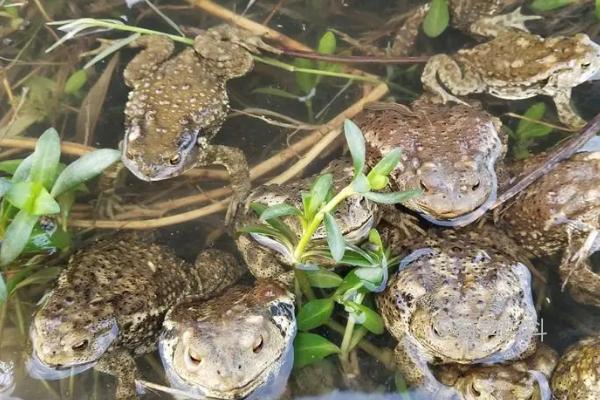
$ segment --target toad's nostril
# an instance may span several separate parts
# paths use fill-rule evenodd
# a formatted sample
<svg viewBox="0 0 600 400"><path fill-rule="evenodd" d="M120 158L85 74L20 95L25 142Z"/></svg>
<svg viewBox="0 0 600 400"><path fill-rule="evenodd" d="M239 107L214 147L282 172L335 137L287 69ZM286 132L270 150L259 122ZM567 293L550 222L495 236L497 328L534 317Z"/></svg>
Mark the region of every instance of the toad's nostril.
<svg viewBox="0 0 600 400"><path fill-rule="evenodd" d="M471 189L473 190L471 191L475 191L479 189L480 185L480 181L479 182L478 180L476 184L472 185Z"/></svg>
<svg viewBox="0 0 600 400"><path fill-rule="evenodd" d="M253 351L254 353L258 353L262 350L263 346L263 340L262 336L261 336L257 338L253 344Z"/></svg>
<svg viewBox="0 0 600 400"><path fill-rule="evenodd" d="M419 181L419 185L421 190L425 192L428 192L429 190L428 186L426 185L422 179L420 180Z"/></svg>

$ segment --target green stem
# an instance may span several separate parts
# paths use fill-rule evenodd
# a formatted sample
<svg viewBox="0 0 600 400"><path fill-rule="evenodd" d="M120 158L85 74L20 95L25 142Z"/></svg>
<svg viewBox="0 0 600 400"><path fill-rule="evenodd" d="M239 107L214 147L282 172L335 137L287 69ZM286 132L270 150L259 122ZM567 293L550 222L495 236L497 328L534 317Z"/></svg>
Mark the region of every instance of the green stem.
<svg viewBox="0 0 600 400"><path fill-rule="evenodd" d="M301 293L305 295L310 301L316 297L308 279L304 271L297 268L294 269L295 280L299 286Z"/></svg>
<svg viewBox="0 0 600 400"><path fill-rule="evenodd" d="M348 185L337 194L323 207L317 213L309 224L303 235L298 243L294 252L294 259L297 263L301 262L305 249L313 235L316 231L323 220L325 214L331 211L341 202L355 193L350 184Z"/></svg>
<svg viewBox="0 0 600 400"><path fill-rule="evenodd" d="M344 362L347 362L349 354L352 348L351 347L354 329L355 323L354 319L350 315L348 318L341 346L341 352L340 356ZM362 293L358 293L356 296L355 303L361 304L364 299L365 295Z"/></svg>

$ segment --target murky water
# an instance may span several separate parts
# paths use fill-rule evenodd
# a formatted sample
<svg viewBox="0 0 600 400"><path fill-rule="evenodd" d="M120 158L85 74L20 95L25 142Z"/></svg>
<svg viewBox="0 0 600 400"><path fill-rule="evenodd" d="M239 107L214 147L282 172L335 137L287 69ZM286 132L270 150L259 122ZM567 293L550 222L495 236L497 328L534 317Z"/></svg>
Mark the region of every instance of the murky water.
<svg viewBox="0 0 600 400"><path fill-rule="evenodd" d="M44 100L35 104L22 103L39 114L34 118L19 120L22 125L19 134L35 137L49 125L57 127L65 139L100 147L116 147L123 136L123 109L128 95L122 76L122 69L135 51L124 49L103 95L94 96L104 100L91 137L79 124L80 106L109 63L107 59L93 66L82 89L72 94L59 94L53 85L62 85L71 73L83 65L75 55L95 48L94 36L120 38L123 33L115 32L88 36L72 42L49 54L42 53L55 39L56 30L43 25L43 21L83 17L120 19L129 23L169 32L173 29L142 2L130 9L121 1L105 0L87 1L52 0L16 5L19 20L0 17L0 67L0 80L11 89L0 95L1 122L4 127L11 118L12 100L28 89ZM327 29L335 29L357 39L384 47L389 43L403 13L411 8L410 1L302 0L278 1L222 1L218 3L241 14L250 5L244 16L259 22L269 19L269 26L313 48ZM52 281L28 286L18 291L0 309L0 399L113 399L115 384L112 377L91 370L73 377L56 381L42 381L29 378L24 368L30 319L38 301L52 287ZM298 100L306 96L298 82L299 76L259 63L251 74L228 84L232 108L237 110L249 107L267 109L313 125L324 123L361 97L363 90L359 84L340 79L323 78L309 104ZM548 283L535 283L535 300L540 318L541 339L560 353L570 344L600 329L600 310L579 304L560 288L555 258L533 263ZM336 390L379 394L369 397L365 394L348 395L336 393L327 398L398 398L394 373L363 352L357 351L358 376L340 376L335 357L329 357L327 369L336 379L296 371L292 378L295 397L320 395L321 379L325 384L324 392ZM217 142L243 148L251 166L277 154L305 135L306 131L271 125L245 115L235 115L228 119L217 138ZM140 205L136 211L161 204L156 216L168 211L170 201L224 186L223 181L184 177L167 182L146 184L129 177L126 186L119 189L122 203ZM213 214L204 218L156 230L158 241L172 247L184 258L192 261L199 249L209 245L235 251L230 239L221 233L223 214ZM584 4L546 15L546 21L532 23L532 30L539 34L585 32L600 43L600 24L593 16L592 6ZM415 99L421 92L419 77L421 65L413 66L370 66L363 69L391 80L389 99L405 104ZM220 21L185 2L160 1L160 10L181 27L204 28ZM476 40L452 29L437 39L419 38L414 54L428 54L450 51L475 44ZM498 100L489 96L478 96L489 111L502 118L504 123L514 130L518 121L505 113L523 114L533 102L543 101L551 106L548 98L519 101ZM591 118L600 108L598 82L588 82L574 89L573 101L584 118ZM168 387L157 353L137 359L143 380ZM566 134L555 131L530 148L538 152L563 139ZM312 173L341 152L339 146L313 162L309 168ZM395 342L387 334L369 338L376 346L393 348ZM90 207L83 202L74 211L74 218L89 218ZM264 88L286 90L296 99L261 93ZM147 388L144 398L172 398L159 390ZM31 80L32 75L42 77L50 86L49 92ZM339 39L336 53L349 54L349 46ZM0 153L4 159L19 157L21 152ZM284 170L295 158L275 168L275 173ZM339 342L342 338L323 329L324 334ZM78 239L89 238L91 233L85 231ZM600 265L599 257L593 257L594 266ZM0 8L10 2L0 1ZM65 264L49 259L48 263Z"/></svg>

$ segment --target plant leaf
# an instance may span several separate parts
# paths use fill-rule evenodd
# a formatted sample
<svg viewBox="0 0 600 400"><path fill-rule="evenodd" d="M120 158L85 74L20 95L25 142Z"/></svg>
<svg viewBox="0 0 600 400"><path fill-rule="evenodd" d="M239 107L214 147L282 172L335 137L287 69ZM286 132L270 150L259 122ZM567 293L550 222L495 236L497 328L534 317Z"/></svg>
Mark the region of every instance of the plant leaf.
<svg viewBox="0 0 600 400"><path fill-rule="evenodd" d="M408 200L421 194L422 192L419 190L408 190L410 191L398 192L383 193L373 192L369 192L362 195L373 202L384 204L393 204L402 203Z"/></svg>
<svg viewBox="0 0 600 400"><path fill-rule="evenodd" d="M313 90L317 83L317 75L300 72L296 71L295 73L296 83L298 87L305 95L310 93ZM301 58L295 58L293 65L298 68L306 69L310 69L314 67L313 61L307 59Z"/></svg>
<svg viewBox="0 0 600 400"><path fill-rule="evenodd" d="M260 218L261 221L266 221L275 218L292 215L301 215L301 211L295 207L286 203L282 203L271 206L267 208L261 213Z"/></svg>
<svg viewBox="0 0 600 400"><path fill-rule="evenodd" d="M402 152L400 148L395 148L387 153L371 170L368 175L368 178L371 183L372 177L379 176L387 177L395 167L396 167L400 160Z"/></svg>
<svg viewBox="0 0 600 400"><path fill-rule="evenodd" d="M370 184L366 176L361 172L357 174L352 182L352 188L355 192L360 193L364 193L368 192L371 188Z"/></svg>
<svg viewBox="0 0 600 400"><path fill-rule="evenodd" d="M33 153L27 157L19 164L14 173L12 177L11 182L15 183L23 181L27 179L30 174L33 158Z"/></svg>
<svg viewBox="0 0 600 400"><path fill-rule="evenodd" d="M86 154L67 166L58 177L52 189L51 196L56 197L101 173L105 169L120 159L121 155L120 151L112 149L99 149Z"/></svg>
<svg viewBox="0 0 600 400"><path fill-rule="evenodd" d="M19 289L29 285L45 283L49 282L53 280L60 274L61 268L59 267L51 267L47 268L44 268L36 272L24 279L17 283L11 282L12 289L11 293Z"/></svg>
<svg viewBox="0 0 600 400"><path fill-rule="evenodd" d="M574 3L575 0L534 0L529 7L533 10L537 12L549 11L564 7L570 4Z"/></svg>
<svg viewBox="0 0 600 400"><path fill-rule="evenodd" d="M259 87L261 88L257 88L252 91L253 94L262 94L284 98L295 100L298 100L299 96L295 94L286 91L275 87Z"/></svg>
<svg viewBox="0 0 600 400"><path fill-rule="evenodd" d="M12 184L10 180L4 177L0 177L0 198L4 197L4 196L11 188Z"/></svg>
<svg viewBox="0 0 600 400"><path fill-rule="evenodd" d="M449 23L449 13L447 0L432 0L430 8L423 22L423 29L426 35L432 38L439 36L447 27Z"/></svg>
<svg viewBox="0 0 600 400"><path fill-rule="evenodd" d="M335 288L339 286L343 280L339 275L331 271L321 268L317 270L311 271L307 271L306 275L308 279L311 286L314 287L326 289L329 288Z"/></svg>
<svg viewBox="0 0 600 400"><path fill-rule="evenodd" d="M317 361L321 360L329 355L339 353L340 351L339 347L334 344L320 335L303 332L297 334L294 343L294 368L298 369Z"/></svg>
<svg viewBox="0 0 600 400"><path fill-rule="evenodd" d="M45 188L49 189L54 181L60 157L60 139L57 131L53 128L49 128L41 135L37 142L33 155L31 168L29 176L29 180L35 182L40 182Z"/></svg>
<svg viewBox="0 0 600 400"><path fill-rule="evenodd" d="M529 140L546 136L553 131L552 127L534 122L542 119L546 110L546 105L542 102L533 104L525 113L524 116L535 121L531 121L523 119L519 121L516 131L516 137L519 142L524 142Z"/></svg>
<svg viewBox="0 0 600 400"><path fill-rule="evenodd" d="M380 235L378 231L374 228L373 228L369 230L368 238L369 242L374 245L379 249L383 249L383 243Z"/></svg>
<svg viewBox="0 0 600 400"><path fill-rule="evenodd" d="M12 175L14 174L18 167L22 162L24 160L20 159L16 159L14 160L10 160L0 161L0 172L3 172Z"/></svg>
<svg viewBox="0 0 600 400"><path fill-rule="evenodd" d="M39 217L33 215L24 210L20 210L12 221L8 226L0 248L0 265L7 265L18 257L26 245L28 241L33 228Z"/></svg>
<svg viewBox="0 0 600 400"><path fill-rule="evenodd" d="M359 323L371 332L378 335L383 333L385 328L383 320L381 316L376 312L370 308L362 304L352 303L352 307L356 311L350 315Z"/></svg>
<svg viewBox="0 0 600 400"><path fill-rule="evenodd" d="M314 299L304 304L301 308L297 316L297 325L299 330L306 331L316 328L326 323L331 317L334 307L334 303L332 299L328 298L322 299Z"/></svg>
<svg viewBox="0 0 600 400"><path fill-rule="evenodd" d="M2 303L6 301L7 297L7 290L5 282L1 272L0 273L0 303Z"/></svg>
<svg viewBox="0 0 600 400"><path fill-rule="evenodd" d="M64 92L67 94L73 94L80 90L87 81L87 72L83 69L79 69L72 74L67 80L64 87Z"/></svg>
<svg viewBox="0 0 600 400"><path fill-rule="evenodd" d="M334 217L329 213L325 213L324 220L327 236L327 242L333 258L337 263L343 258L345 250L345 241L343 235L336 222Z"/></svg>
<svg viewBox="0 0 600 400"><path fill-rule="evenodd" d="M353 162L354 172L355 177L364 170L366 151L364 137L360 129L353 121L346 119L344 122L344 133Z"/></svg>
<svg viewBox="0 0 600 400"><path fill-rule="evenodd" d="M333 178L332 174L325 174L318 177L311 187L310 191L309 212L311 218L315 214L327 197L331 189L333 182Z"/></svg>
<svg viewBox="0 0 600 400"><path fill-rule="evenodd" d="M318 44L317 51L322 54L332 54L335 52L337 45L336 37L334 33L330 31L326 31L320 39ZM339 69L339 65L337 64L325 61L318 61L317 63L318 69L322 70L335 71ZM318 76L319 78L322 76Z"/></svg>
<svg viewBox="0 0 600 400"><path fill-rule="evenodd" d="M32 204L31 203L33 200L36 192L35 188L35 184L32 182L17 182L19 183L12 184L5 196L6 200L15 207L19 209L24 209L31 208Z"/></svg>
<svg viewBox="0 0 600 400"><path fill-rule="evenodd" d="M42 187L35 199L33 204L31 213L37 216L55 214L60 212L60 206L56 201L44 187Z"/></svg>

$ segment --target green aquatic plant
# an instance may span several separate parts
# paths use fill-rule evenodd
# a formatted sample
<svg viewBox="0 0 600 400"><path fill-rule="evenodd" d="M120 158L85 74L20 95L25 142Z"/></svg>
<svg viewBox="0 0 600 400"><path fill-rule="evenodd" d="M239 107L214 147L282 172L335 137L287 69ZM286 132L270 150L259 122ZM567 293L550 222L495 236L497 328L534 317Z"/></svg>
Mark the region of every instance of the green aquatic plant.
<svg viewBox="0 0 600 400"><path fill-rule="evenodd" d="M524 118L520 120L515 130L508 130L510 137L513 141L511 150L515 158L519 159L523 159L530 156L529 148L539 140L549 135L554 130L552 126L543 123L542 120L546 112L546 105L542 102L537 102L530 106L523 115Z"/></svg>
<svg viewBox="0 0 600 400"><path fill-rule="evenodd" d="M430 4L430 8L427 13L423 22L423 29L426 35L433 38L437 37L445 31L449 24L449 9L447 0L432 0Z"/></svg>
<svg viewBox="0 0 600 400"><path fill-rule="evenodd" d="M339 353L342 361L347 361L349 353L367 332L380 335L384 329L382 317L369 306L369 294L383 290L387 281L388 269L398 260L391 258L376 229L369 231L369 241L361 247L346 241L333 215L335 208L350 196L359 195L377 203L390 204L401 203L419 194L418 190L399 192L379 192L388 186L389 176L400 160L401 149L394 149L384 156L368 173L364 173L366 153L364 138L359 128L349 120L344 122L344 132L353 163L354 176L352 182L334 194L332 174L321 175L314 182L308 192L302 193L302 209L286 203L269 206L258 203L251 204L252 209L257 213L260 223L243 227L240 232L274 240L282 246L279 250L294 267L297 294L305 296L309 300L298 309L298 324L299 332L295 345L295 367L299 368L334 353ZM308 331L333 323L332 317L336 303L348 313L341 346L336 345L324 337ZM317 260L326 260L328 264L342 265L349 267L344 277L331 270L320 265ZM299 236L284 222L283 217L297 217L303 231ZM313 238L314 234L321 225L326 229L326 244ZM313 288L332 292L323 297L316 298Z"/></svg>
<svg viewBox="0 0 600 400"><path fill-rule="evenodd" d="M0 169L6 176L0 178L0 237L2 241L0 247L0 266L6 266L15 261L24 251L35 252L44 251L53 246L62 247L67 246L66 224L70 209L78 192L86 191L83 183L97 175L120 158L120 151L112 149L99 149L86 154L69 165L60 164L60 138L55 129L50 128L40 136L32 154L21 160L9 160L0 162ZM6 299L6 286L0 274L0 302ZM49 227L49 217L57 217L60 222Z"/></svg>

